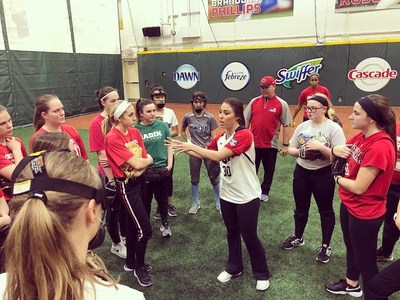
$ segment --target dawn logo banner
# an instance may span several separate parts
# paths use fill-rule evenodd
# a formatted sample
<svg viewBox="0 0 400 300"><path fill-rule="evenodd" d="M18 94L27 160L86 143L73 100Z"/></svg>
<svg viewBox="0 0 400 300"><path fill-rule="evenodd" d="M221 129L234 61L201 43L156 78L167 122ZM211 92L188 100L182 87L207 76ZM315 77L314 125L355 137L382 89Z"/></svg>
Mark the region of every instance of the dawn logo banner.
<svg viewBox="0 0 400 300"><path fill-rule="evenodd" d="M322 58L317 58L304 61L297 64L293 66L288 69L284 68L278 70L277 75L276 84L282 85L288 89L292 88L291 83L292 81L296 80L297 83L300 83L308 79L311 74L318 73L322 66L321 61L324 59Z"/></svg>
<svg viewBox="0 0 400 300"><path fill-rule="evenodd" d="M190 89L195 86L198 81L200 81L200 72L195 69L192 65L188 64L183 64L174 72L173 73L173 81L177 83L181 88L186 89Z"/></svg>

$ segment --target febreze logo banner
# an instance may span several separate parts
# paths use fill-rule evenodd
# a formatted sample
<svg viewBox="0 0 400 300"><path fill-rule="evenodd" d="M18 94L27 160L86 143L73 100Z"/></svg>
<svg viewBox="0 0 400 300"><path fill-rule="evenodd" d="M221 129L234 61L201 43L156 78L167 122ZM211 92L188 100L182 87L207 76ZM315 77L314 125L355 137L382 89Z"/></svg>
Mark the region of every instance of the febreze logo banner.
<svg viewBox="0 0 400 300"><path fill-rule="evenodd" d="M391 67L387 61L381 58L375 57L371 57L362 61L353 69L348 72L348 79L354 82L355 85L361 90L367 92L371 92L379 90L385 86L392 79L396 79L398 73L396 70L392 70Z"/></svg>
<svg viewBox="0 0 400 300"><path fill-rule="evenodd" d="M234 91L238 91L242 89L247 85L250 80L250 73L247 67L243 64L239 62L231 62L225 66L221 73L221 78L222 82L227 89Z"/></svg>
<svg viewBox="0 0 400 300"><path fill-rule="evenodd" d="M277 73L276 84L281 85L289 89L291 88L291 82L295 80L298 83L305 81L311 74L318 73L322 66L321 62L324 58L316 58L301 62L293 66L288 69L284 68L280 69Z"/></svg>
<svg viewBox="0 0 400 300"><path fill-rule="evenodd" d="M192 65L188 64L183 64L174 72L173 73L173 81L177 83L181 88L186 89L190 89L195 86L198 81L200 81L200 72L195 69Z"/></svg>

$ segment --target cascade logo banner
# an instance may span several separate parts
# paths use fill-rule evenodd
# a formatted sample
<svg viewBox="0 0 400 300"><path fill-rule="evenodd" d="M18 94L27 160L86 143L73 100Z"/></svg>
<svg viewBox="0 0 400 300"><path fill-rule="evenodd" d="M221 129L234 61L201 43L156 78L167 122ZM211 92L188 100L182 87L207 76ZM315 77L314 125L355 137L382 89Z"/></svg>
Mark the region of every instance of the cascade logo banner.
<svg viewBox="0 0 400 300"><path fill-rule="evenodd" d="M323 60L322 56L321 58L317 58L304 61L297 64L289 68L282 68L277 72L276 85L282 85L290 90L292 88L291 83L292 81L296 81L298 84L308 79L309 76L315 73L319 73L319 71L322 67L321 61Z"/></svg>
<svg viewBox="0 0 400 300"><path fill-rule="evenodd" d="M390 80L396 79L398 74L397 70L393 70L387 61L381 58L377 57L371 57L362 61L353 69L348 72L348 79L353 82L360 90L367 92L372 92L377 91L381 89L387 85Z"/></svg>
<svg viewBox="0 0 400 300"><path fill-rule="evenodd" d="M231 22L246 21L256 19L279 17L293 16L293 10L294 0L208 0L208 18L210 22Z"/></svg>
<svg viewBox="0 0 400 300"><path fill-rule="evenodd" d="M361 11L368 11L380 9L389 9L400 8L400 0L336 0L335 7L335 12L338 13L354 12Z"/></svg>

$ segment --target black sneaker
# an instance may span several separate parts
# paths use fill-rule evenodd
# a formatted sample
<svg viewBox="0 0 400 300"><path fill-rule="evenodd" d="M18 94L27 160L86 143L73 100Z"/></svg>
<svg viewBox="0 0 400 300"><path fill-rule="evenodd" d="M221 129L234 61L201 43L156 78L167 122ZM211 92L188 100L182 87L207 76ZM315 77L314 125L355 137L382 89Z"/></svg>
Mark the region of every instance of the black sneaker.
<svg viewBox="0 0 400 300"><path fill-rule="evenodd" d="M168 215L171 217L177 217L177 214L176 209L171 203L168 207Z"/></svg>
<svg viewBox="0 0 400 300"><path fill-rule="evenodd" d="M145 269L145 267L139 267L141 268L136 268L134 271L134 275L137 279L138 283L142 286L147 287L147 286L151 286L153 283L152 279L150 275Z"/></svg>
<svg viewBox="0 0 400 300"><path fill-rule="evenodd" d="M383 248L381 246L378 250L377 248L376 255L376 260L377 262L381 261L385 261L388 262L393 261L393 257L392 254L387 255L383 252Z"/></svg>
<svg viewBox="0 0 400 300"><path fill-rule="evenodd" d="M147 272L150 272L152 269L152 265L145 263L143 267L145 268L143 269ZM125 263L124 268L124 269L126 272L130 272L135 270L133 268L129 268Z"/></svg>
<svg viewBox="0 0 400 300"><path fill-rule="evenodd" d="M345 279L341 279L337 282L336 282L325 284L325 290L329 292L336 295L345 295L347 294L354 297L360 297L364 294L363 293L359 284L358 283L356 287L353 287L348 284L347 283Z"/></svg>
<svg viewBox="0 0 400 300"><path fill-rule="evenodd" d="M161 220L161 215L159 209L157 208L156 212L153 217L155 218L153 219L160 220Z"/></svg>
<svg viewBox="0 0 400 300"><path fill-rule="evenodd" d="M329 247L323 247L323 246L318 249L318 253L316 257L316 260L319 262L324 263L328 263L331 255L331 248Z"/></svg>
<svg viewBox="0 0 400 300"><path fill-rule="evenodd" d="M287 250L291 250L294 248L299 247L304 245L304 240L296 237L297 236L293 235L289 237L288 237L283 243L281 247L282 249Z"/></svg>

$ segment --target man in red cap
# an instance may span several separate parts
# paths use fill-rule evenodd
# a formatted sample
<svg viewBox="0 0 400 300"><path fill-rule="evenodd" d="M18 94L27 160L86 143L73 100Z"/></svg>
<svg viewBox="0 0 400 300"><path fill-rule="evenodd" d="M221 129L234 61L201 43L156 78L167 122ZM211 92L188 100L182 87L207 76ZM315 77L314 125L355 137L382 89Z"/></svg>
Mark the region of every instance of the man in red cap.
<svg viewBox="0 0 400 300"><path fill-rule="evenodd" d="M264 168L264 177L261 186L262 192L260 196L261 201L268 202L268 197L275 169L276 160L279 147L279 137L281 125L283 128L283 140L280 152L284 157L287 153L289 144L290 134L288 126L291 122L291 114L287 103L282 99L276 96L275 91L276 86L275 79L270 76L264 76L260 81L261 95L251 100L244 111L244 115L247 127L252 131L254 138L256 157L256 169L258 173L261 160Z"/></svg>

